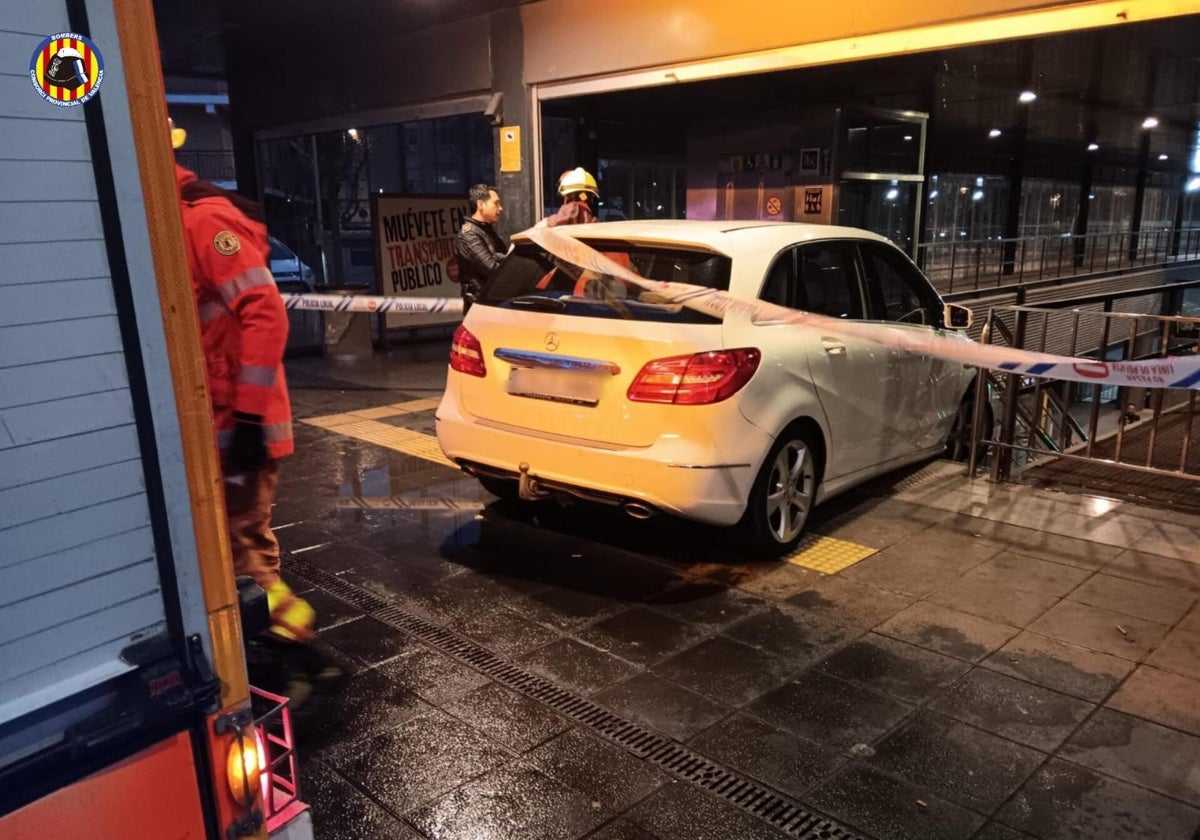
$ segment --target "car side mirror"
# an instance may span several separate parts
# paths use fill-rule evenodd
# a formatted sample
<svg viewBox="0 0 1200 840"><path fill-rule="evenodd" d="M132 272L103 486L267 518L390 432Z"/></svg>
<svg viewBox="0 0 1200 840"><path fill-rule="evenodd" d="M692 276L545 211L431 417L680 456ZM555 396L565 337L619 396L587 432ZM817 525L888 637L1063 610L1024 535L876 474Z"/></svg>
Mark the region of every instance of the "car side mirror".
<svg viewBox="0 0 1200 840"><path fill-rule="evenodd" d="M943 310L943 323L945 328L953 330L965 330L970 328L973 322L973 313L971 309L961 305L950 303L945 303Z"/></svg>

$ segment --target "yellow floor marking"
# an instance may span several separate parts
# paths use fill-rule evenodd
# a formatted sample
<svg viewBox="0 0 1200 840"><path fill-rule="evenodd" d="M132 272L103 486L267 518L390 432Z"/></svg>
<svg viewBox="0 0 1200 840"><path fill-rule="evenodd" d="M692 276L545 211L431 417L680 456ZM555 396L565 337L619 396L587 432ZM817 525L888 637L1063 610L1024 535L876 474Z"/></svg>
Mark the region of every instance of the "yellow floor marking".
<svg viewBox="0 0 1200 840"><path fill-rule="evenodd" d="M331 415L322 417L310 418L300 421L340 434L447 466L457 467L443 455L435 437L370 419L364 419L351 415Z"/></svg>
<svg viewBox="0 0 1200 840"><path fill-rule="evenodd" d="M434 409L440 404L440 398L428 398L352 411L348 415L364 419L377 419Z"/></svg>
<svg viewBox="0 0 1200 840"><path fill-rule="evenodd" d="M878 549L839 539L810 533L803 536L796 550L785 559L790 563L827 574L834 574L876 553Z"/></svg>

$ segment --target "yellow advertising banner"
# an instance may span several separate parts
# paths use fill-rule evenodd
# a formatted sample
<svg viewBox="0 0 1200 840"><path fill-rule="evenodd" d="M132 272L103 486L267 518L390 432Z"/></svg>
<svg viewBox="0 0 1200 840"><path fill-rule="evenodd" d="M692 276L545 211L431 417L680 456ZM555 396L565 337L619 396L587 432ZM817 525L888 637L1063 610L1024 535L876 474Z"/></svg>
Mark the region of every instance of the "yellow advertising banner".
<svg viewBox="0 0 1200 840"><path fill-rule="evenodd" d="M378 290L386 297L460 299L457 263L454 253L454 239L469 214L466 197L379 194L373 197L373 228ZM388 327L422 326L457 322L462 313L432 306L429 311L399 314L397 310L386 311Z"/></svg>

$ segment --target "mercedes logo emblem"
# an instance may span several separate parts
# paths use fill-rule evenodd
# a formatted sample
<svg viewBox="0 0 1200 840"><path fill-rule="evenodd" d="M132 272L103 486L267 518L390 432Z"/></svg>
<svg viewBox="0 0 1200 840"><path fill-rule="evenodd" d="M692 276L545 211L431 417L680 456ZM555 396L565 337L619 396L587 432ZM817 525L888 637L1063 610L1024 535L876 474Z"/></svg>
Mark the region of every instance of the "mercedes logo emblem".
<svg viewBox="0 0 1200 840"><path fill-rule="evenodd" d="M559 346L559 336L554 332L548 332L545 337L545 346L548 351L556 351Z"/></svg>

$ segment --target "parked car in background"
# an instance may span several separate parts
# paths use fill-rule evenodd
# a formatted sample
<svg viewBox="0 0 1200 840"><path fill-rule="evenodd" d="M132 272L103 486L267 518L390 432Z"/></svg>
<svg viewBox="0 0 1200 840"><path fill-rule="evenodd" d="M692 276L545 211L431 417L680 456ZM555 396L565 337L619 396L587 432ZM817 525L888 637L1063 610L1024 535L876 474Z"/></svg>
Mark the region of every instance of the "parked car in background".
<svg viewBox="0 0 1200 840"><path fill-rule="evenodd" d="M812 326L756 320L741 312L718 318L678 305L613 276L584 271L548 254L526 236L517 235L510 255L454 336L446 391L436 413L438 441L445 455L497 495L531 499L559 493L619 506L639 519L660 511L714 525L739 526L754 553L776 556L794 551L814 505L875 475L943 453L970 436L975 369ZM941 331L965 343L970 311L944 302L913 263L886 239L859 229L784 223L661 220L612 222L559 228L648 279L693 284L839 319L875 321L922 333Z"/></svg>
<svg viewBox="0 0 1200 840"><path fill-rule="evenodd" d="M314 290L315 274L308 265L304 263L294 251L281 241L273 236L269 236L270 250L270 269L281 292L310 293Z"/></svg>

